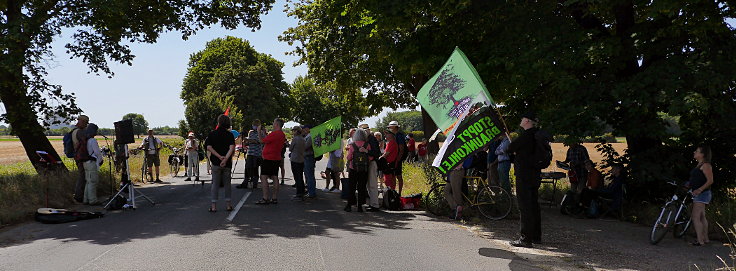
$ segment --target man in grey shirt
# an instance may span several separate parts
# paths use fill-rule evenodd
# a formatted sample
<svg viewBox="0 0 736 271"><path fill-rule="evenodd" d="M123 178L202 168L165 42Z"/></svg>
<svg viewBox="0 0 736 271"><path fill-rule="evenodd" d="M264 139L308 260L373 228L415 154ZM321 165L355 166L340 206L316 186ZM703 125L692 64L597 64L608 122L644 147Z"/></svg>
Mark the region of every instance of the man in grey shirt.
<svg viewBox="0 0 736 271"><path fill-rule="evenodd" d="M295 182L296 186L296 194L294 197L295 200L303 200L305 192L304 173L304 157L306 141L302 135L302 131L301 127L297 126L292 128L292 132L293 138L289 146L289 150L290 152L289 156L291 164L291 167Z"/></svg>
<svg viewBox="0 0 736 271"><path fill-rule="evenodd" d="M303 125L302 128L302 134L305 135L305 153L304 170L305 178L307 186L307 193L309 198L316 198L316 181L314 173L315 171L315 160L314 151L312 145L312 137L310 133L311 125Z"/></svg>

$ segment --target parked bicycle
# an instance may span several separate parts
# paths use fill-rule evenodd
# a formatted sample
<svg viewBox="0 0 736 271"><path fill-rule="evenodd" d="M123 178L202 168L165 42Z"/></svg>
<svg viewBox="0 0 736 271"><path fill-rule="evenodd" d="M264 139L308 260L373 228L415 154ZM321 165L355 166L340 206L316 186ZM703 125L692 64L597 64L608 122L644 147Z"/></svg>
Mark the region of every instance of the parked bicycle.
<svg viewBox="0 0 736 271"><path fill-rule="evenodd" d="M671 199L666 202L653 226L650 238L650 243L654 245L661 241L669 230L672 229L675 238L681 238L686 234L691 224L691 220L690 215L691 211L692 196L691 191L686 191L686 189L677 185L674 181L666 182L675 187L675 192Z"/></svg>
<svg viewBox="0 0 736 271"><path fill-rule="evenodd" d="M512 198L510 193L504 189L498 186L489 185L487 181L478 176L465 176L468 185L468 189L467 193L463 193L463 197L470 207L475 207L485 217L492 220L499 220L505 218L511 211L512 205ZM436 215L444 215L450 208L444 197L444 189L447 184L446 180L440 180L433 183L429 193L425 196L424 203L426 210Z"/></svg>
<svg viewBox="0 0 736 271"><path fill-rule="evenodd" d="M170 171L172 176L175 177L177 176L180 168L184 163L185 158L184 157L184 156L180 154L181 150L181 149L175 147L167 146L172 152L172 154L170 154L168 158L168 162L170 167Z"/></svg>

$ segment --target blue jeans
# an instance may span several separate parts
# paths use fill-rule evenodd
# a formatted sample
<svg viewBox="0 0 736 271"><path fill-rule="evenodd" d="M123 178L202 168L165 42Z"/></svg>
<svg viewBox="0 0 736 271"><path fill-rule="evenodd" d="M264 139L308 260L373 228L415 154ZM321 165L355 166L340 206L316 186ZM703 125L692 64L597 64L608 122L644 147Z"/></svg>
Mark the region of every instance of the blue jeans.
<svg viewBox="0 0 736 271"><path fill-rule="evenodd" d="M497 170L498 168L500 186L508 192L510 193L512 192L510 182L510 176L509 174L511 166L511 162L509 161L503 161L498 163Z"/></svg>
<svg viewBox="0 0 736 271"><path fill-rule="evenodd" d="M315 167L315 158L311 155L306 155L304 160L304 173L307 186L307 190L308 196L312 197L316 196L316 190Z"/></svg>

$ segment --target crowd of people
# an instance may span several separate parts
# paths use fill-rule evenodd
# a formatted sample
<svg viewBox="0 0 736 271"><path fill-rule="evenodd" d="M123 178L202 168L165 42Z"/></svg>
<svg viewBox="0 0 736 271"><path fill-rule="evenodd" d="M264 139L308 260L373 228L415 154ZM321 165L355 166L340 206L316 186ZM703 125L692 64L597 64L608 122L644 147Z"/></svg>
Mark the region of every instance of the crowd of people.
<svg viewBox="0 0 736 271"><path fill-rule="evenodd" d="M401 195L403 187L402 165L404 161L427 161L427 139L417 145L412 134L407 135L402 132L397 121L391 121L384 131L372 131L367 123L349 130L345 145L341 139L341 147L328 153L323 177L326 181L323 192L340 192L347 188L347 201L344 210L349 213L355 207L358 212L379 210L379 182ZM535 155L536 149L552 141L552 136L538 128L539 119L532 113L525 113L519 125L523 130L515 140L503 136L493 142L480 154L471 157L449 172L444 196L452 210L450 218L461 219L463 209L462 182L469 169L483 166L491 184L512 192L510 170L513 163L515 179L515 195L520 213L520 239L511 242L512 246L531 247L542 242L541 215L538 202L542 168L538 167L538 159ZM285 153L288 149L296 191L291 200L302 201L316 198L315 166L321 155L315 157L310 124L291 128L292 141L288 141L283 131L284 120L275 118L268 133L259 120L253 121L251 130L242 136L242 145L247 146L244 181L235 187L256 189L260 185L263 193L258 205L278 204L280 186L283 182ZM611 198L613 208L620 208L625 178L623 164L611 164L611 182L604 186L603 176L582 144L572 143L563 162L569 165L568 179L576 200L582 206L587 206L594 198ZM95 136L99 127L89 122L89 117L81 114L71 134L79 177L76 183L74 199L82 204L99 205L96 193L99 171L104 159ZM210 133L204 143L211 167L212 180L210 212L216 212L220 188L224 188L224 200L228 211L233 209L231 198L232 161L236 151L236 137L231 131L231 119L224 114L217 118L218 127ZM692 220L698 239L692 244L698 246L708 243L708 222L705 216L705 208L712 198L710 188L713 183L713 174L710 162L712 156L710 148L704 145L698 147L692 156L699 164L691 171L688 185L693 196ZM150 129L139 148L145 151L148 171L156 174L155 182L159 182L160 151L164 144ZM184 143L187 160L187 182L193 177L199 181L198 161L199 143L190 132ZM346 170L348 183L342 183ZM280 168L282 177L280 184L278 176Z"/></svg>

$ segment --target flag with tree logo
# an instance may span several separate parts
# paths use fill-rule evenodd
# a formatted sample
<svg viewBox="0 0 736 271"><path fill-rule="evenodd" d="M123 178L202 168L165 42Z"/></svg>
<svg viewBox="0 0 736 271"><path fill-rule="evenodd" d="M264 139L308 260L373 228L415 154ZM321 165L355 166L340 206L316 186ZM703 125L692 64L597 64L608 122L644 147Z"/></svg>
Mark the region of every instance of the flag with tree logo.
<svg viewBox="0 0 736 271"><path fill-rule="evenodd" d="M342 135L341 128L341 115L330 120L311 129L310 131L312 138L312 144L315 157L319 157L325 153L339 149L341 146Z"/></svg>
<svg viewBox="0 0 736 271"><path fill-rule="evenodd" d="M435 75L422 87L417 96L419 102L444 134L448 134L456 124L461 115L468 111L470 107L478 103L482 103L485 105L492 105L493 101L489 93L475 69L461 50L457 46L449 59Z"/></svg>

